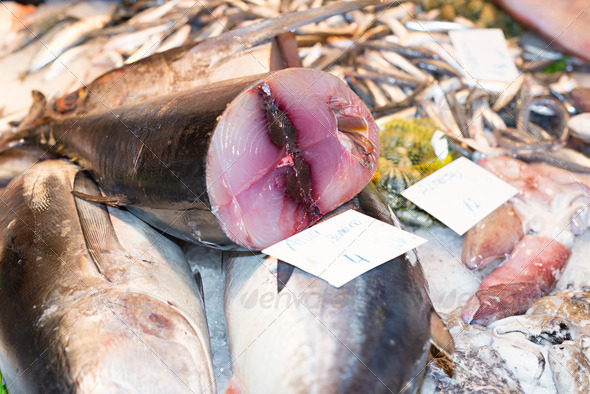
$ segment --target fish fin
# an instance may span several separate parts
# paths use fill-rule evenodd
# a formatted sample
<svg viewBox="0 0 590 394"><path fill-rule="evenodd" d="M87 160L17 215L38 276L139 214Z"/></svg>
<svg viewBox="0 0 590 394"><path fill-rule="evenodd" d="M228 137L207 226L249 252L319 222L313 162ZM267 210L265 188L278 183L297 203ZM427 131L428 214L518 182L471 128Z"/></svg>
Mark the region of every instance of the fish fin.
<svg viewBox="0 0 590 394"><path fill-rule="evenodd" d="M289 31L280 34L272 39L271 52L270 71L280 70L280 69L296 67L302 67L302 63L299 56L297 42L293 32Z"/></svg>
<svg viewBox="0 0 590 394"><path fill-rule="evenodd" d="M453 377L454 373L454 364L452 360L448 357L439 351L435 345L431 345L430 348L429 359L437 364L444 372L448 377Z"/></svg>
<svg viewBox="0 0 590 394"><path fill-rule="evenodd" d="M287 263L279 259L277 262L277 293L279 293L283 290L290 278L294 270L294 266Z"/></svg>
<svg viewBox="0 0 590 394"><path fill-rule="evenodd" d="M234 373L231 378L225 391L225 394L242 394L242 391L237 381L236 375Z"/></svg>
<svg viewBox="0 0 590 394"><path fill-rule="evenodd" d="M222 254L222 271L226 271L229 263L230 258L234 255L234 252L230 251L223 251Z"/></svg>
<svg viewBox="0 0 590 394"><path fill-rule="evenodd" d="M0 153L4 153L17 148L27 145L27 144L24 139L20 139L18 140L10 140L0 143Z"/></svg>
<svg viewBox="0 0 590 394"><path fill-rule="evenodd" d="M25 117L18 125L17 130L14 132L3 133L0 139L0 152L5 152L21 146L29 145L29 140L36 134L37 130L33 126L36 124L46 121L47 117L45 111L46 100L44 95L40 91L33 90L32 93L33 99L33 103L30 108L29 112Z"/></svg>
<svg viewBox="0 0 590 394"><path fill-rule="evenodd" d="M430 321L431 343L436 347L438 351L446 356L451 359L454 353L454 341L446 326L439 315L433 309L430 316Z"/></svg>
<svg viewBox="0 0 590 394"><path fill-rule="evenodd" d="M356 210L360 210L367 215L393 226L401 228L401 225L398 225L399 222L395 222L397 218L387 203L383 199L375 184L373 182L369 182L362 191L358 194L357 199L358 201ZM387 207L384 211L382 208L383 206Z"/></svg>
<svg viewBox="0 0 590 394"><path fill-rule="evenodd" d="M90 202L115 206L119 207L121 206L130 205L130 201L126 196L122 195L103 196L90 194L85 193L78 190L73 190L72 193L75 197Z"/></svg>
<svg viewBox="0 0 590 394"><path fill-rule="evenodd" d="M112 250L123 249L115 232L106 206L92 202L86 199L75 198L75 202L82 231L87 249L95 264L99 272L107 281L111 282L115 279L109 269L109 267L112 263ZM88 175L79 170L74 179L74 191L84 195L91 196L100 194L98 187ZM111 263L104 260L107 256Z"/></svg>
<svg viewBox="0 0 590 394"><path fill-rule="evenodd" d="M271 40L270 58L270 62L269 71L274 71L281 70L287 67L286 62L281 52L277 39L276 37Z"/></svg>
<svg viewBox="0 0 590 394"><path fill-rule="evenodd" d="M37 90L33 90L31 93L33 101L30 108L28 113L19 125L18 129L20 130L26 127L32 126L34 124L39 120L46 117L46 112L47 100L43 93Z"/></svg>
<svg viewBox="0 0 590 394"><path fill-rule="evenodd" d="M204 301L205 299L203 287L203 283L201 274L198 271L194 273L194 277L197 284L198 289L202 299Z"/></svg>

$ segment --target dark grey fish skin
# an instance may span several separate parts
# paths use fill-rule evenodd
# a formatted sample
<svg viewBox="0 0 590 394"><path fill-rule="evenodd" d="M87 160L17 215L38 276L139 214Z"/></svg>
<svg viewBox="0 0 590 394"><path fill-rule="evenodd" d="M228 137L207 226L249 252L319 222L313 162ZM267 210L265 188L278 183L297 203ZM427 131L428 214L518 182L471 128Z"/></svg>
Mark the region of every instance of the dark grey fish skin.
<svg viewBox="0 0 590 394"><path fill-rule="evenodd" d="M0 368L11 393L170 392L215 392L208 334L203 302L182 251L174 244L127 212L77 199L70 193L74 187L87 193L98 193L98 187L77 166L63 161L46 161L36 165L21 178L10 183L0 201L4 213L0 219L0 350Z"/></svg>
<svg viewBox="0 0 590 394"><path fill-rule="evenodd" d="M425 70L435 75L457 77L462 77L462 75L454 68L447 63L441 60L433 59L416 59L411 62L421 69Z"/></svg>
<svg viewBox="0 0 590 394"><path fill-rule="evenodd" d="M260 393L321 393L360 392L383 393L416 392L422 380L430 343L430 322L432 310L421 268L409 255L399 257L370 271L337 289L323 281L296 268L281 292L277 294L276 276L277 260L270 256L234 252L226 263L225 310L234 374L227 392ZM354 209L393 224L393 217L375 192L370 186L337 212Z"/></svg>

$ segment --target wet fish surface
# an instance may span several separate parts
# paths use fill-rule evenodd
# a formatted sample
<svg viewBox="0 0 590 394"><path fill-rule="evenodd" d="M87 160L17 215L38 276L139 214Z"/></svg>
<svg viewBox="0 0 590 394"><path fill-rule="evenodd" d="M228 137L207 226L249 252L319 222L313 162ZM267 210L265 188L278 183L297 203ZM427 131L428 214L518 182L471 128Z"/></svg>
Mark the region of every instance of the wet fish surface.
<svg viewBox="0 0 590 394"><path fill-rule="evenodd" d="M0 314L0 367L10 392L45 393L125 391L140 392L215 392L209 341L202 299L185 257L177 246L127 212L77 199L69 192L74 188L89 193L99 193L96 185L75 165L62 161L45 161L34 166L22 177L9 184L1 198L4 214L0 220Z"/></svg>
<svg viewBox="0 0 590 394"><path fill-rule="evenodd" d="M498 242L487 245L477 236L473 239L466 237L466 254L471 255L476 251L485 252L483 258L510 254L504 262L496 268L482 281L476 294L469 299L463 310L463 318L466 323L489 324L495 320L515 314L522 314L539 298L546 295L550 292L561 275L570 256L576 236L584 233L588 227L587 207L589 203L587 189L566 171L555 168L550 174L557 174L550 178L542 165L534 167L510 157L500 157L482 159L477 163L517 188L518 194L508 201L513 211L498 212L502 214L485 223L493 228L479 232L484 233L493 230L494 226L502 226ZM485 262L474 259L475 268Z"/></svg>
<svg viewBox="0 0 590 394"><path fill-rule="evenodd" d="M335 288L323 281L296 268L287 281L281 280L285 287L277 294L277 271L279 262L273 257L233 252L226 264L225 310L234 374L227 392L259 393L274 392L294 393L299 392L416 392L422 379L430 346L431 330L434 336L441 335L446 340L439 341L448 349L452 348L452 341L430 304L420 266L413 254L396 258L364 274L339 288ZM352 201L337 212L354 209L393 224L390 214L374 188L368 187Z"/></svg>

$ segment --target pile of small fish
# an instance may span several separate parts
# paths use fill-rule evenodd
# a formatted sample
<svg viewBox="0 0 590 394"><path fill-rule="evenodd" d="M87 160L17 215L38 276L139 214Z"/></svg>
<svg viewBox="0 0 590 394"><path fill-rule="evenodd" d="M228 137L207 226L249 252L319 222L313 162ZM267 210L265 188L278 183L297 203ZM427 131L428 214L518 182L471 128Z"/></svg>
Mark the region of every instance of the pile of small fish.
<svg viewBox="0 0 590 394"><path fill-rule="evenodd" d="M433 219L400 200L399 192L461 154L472 159L519 189L518 195L471 230L465 237L463 263L474 270L511 256L490 274L459 314L443 316L448 326L487 335L478 325L524 312L540 297L548 295L568 261L575 237L587 229L590 184L582 173L590 173L589 91L585 84L590 48L585 26L590 14L582 0L542 7L536 1L494 3L551 41L547 42L529 31L506 42L521 75L511 84L474 80L458 60L448 32L475 28L482 25L422 2L352 2L232 0L228 2L176 0L162 3L148 0L133 2L48 3L35 7L3 2L0 18L0 82L21 96L1 98L0 177L5 214L0 220L0 297L9 304L0 303L0 366L11 391L81 391L130 387L137 391L216 391L199 277L191 274L180 249L160 232L208 247L234 251L226 257L225 309L234 373L229 392L324 391L418 391L432 340L446 358L453 352L453 341L431 304L420 266L412 251L344 285L338 292L322 281L277 260L253 253L344 210L354 209L394 225L398 214L409 226L431 226ZM495 366L502 355L484 348L480 354L459 352L454 362L465 372L468 358L483 357ZM440 389L453 391L461 377L442 367L434 372ZM245 308L243 300L255 291L273 294L276 300L269 309L258 304ZM299 302L307 293L319 298L319 303ZM290 351L272 352L275 346L287 346ZM521 387L513 376L504 383Z"/></svg>

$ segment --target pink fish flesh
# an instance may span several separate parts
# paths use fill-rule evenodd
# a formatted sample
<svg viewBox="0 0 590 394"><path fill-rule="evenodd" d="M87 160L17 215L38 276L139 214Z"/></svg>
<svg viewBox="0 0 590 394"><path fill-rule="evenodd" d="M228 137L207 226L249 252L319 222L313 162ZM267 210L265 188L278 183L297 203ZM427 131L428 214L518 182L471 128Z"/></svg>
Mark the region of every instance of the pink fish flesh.
<svg viewBox="0 0 590 394"><path fill-rule="evenodd" d="M366 105L338 78L318 70L294 68L219 82L104 112L94 111L82 116L48 116L41 93L29 116L31 121L0 141L0 150L20 145L35 145L75 160L93 175L107 196L106 200L78 194L80 198L122 205L153 226L188 241L225 249L237 248L262 249L286 238L314 223L324 215L350 200L367 185L376 170L379 153L379 131Z"/></svg>
<svg viewBox="0 0 590 394"><path fill-rule="evenodd" d="M379 136L378 129L367 107L350 89L334 76L315 70L278 73L236 98L224 113L214 132L207 158L207 183L212 209L228 237L238 244L256 248L263 248L281 240L311 225L321 217L355 196L369 181L376 170L379 153Z"/></svg>

